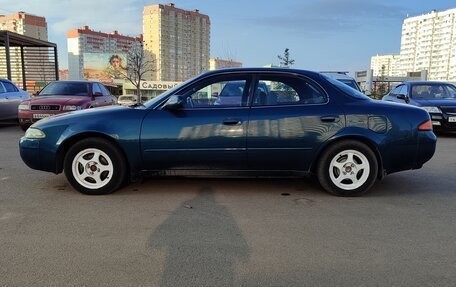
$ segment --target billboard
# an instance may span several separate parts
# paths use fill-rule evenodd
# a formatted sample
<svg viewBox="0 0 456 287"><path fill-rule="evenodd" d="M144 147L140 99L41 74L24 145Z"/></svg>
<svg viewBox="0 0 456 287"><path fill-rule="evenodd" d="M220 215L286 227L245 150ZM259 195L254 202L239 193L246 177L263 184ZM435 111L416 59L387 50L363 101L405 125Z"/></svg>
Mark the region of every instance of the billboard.
<svg viewBox="0 0 456 287"><path fill-rule="evenodd" d="M115 73L109 72L113 70L117 70L126 68L127 64L127 54L117 53L83 53L83 74L85 79L98 80L104 82L111 82L118 77L114 76Z"/></svg>

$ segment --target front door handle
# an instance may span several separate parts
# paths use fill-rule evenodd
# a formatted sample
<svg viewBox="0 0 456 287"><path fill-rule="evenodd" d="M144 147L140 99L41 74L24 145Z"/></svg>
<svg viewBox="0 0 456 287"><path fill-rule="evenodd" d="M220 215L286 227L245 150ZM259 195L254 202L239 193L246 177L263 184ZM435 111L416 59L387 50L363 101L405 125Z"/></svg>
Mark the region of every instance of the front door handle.
<svg viewBox="0 0 456 287"><path fill-rule="evenodd" d="M321 119L322 122L338 122L340 120L339 117L340 116L322 116Z"/></svg>
<svg viewBox="0 0 456 287"><path fill-rule="evenodd" d="M241 125L242 121L239 119L226 119L223 121L223 125Z"/></svg>

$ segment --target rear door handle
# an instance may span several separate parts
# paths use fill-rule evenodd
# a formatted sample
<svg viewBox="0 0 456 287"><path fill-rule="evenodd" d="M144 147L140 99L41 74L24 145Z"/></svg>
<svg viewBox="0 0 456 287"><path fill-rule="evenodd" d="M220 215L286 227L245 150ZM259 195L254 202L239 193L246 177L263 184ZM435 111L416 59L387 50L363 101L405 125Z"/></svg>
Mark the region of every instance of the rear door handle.
<svg viewBox="0 0 456 287"><path fill-rule="evenodd" d="M340 120L339 117L340 116L322 116L321 119L322 122L338 122Z"/></svg>
<svg viewBox="0 0 456 287"><path fill-rule="evenodd" d="M242 121L239 119L226 119L223 121L223 125L241 125Z"/></svg>

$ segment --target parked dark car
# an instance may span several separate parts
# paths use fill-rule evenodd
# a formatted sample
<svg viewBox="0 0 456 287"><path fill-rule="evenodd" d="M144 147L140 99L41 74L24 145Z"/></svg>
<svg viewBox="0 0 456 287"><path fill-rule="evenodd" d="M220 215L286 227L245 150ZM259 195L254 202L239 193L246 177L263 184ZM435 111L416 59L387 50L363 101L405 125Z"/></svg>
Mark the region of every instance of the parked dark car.
<svg viewBox="0 0 456 287"><path fill-rule="evenodd" d="M21 103L19 107L19 122L21 127L24 131L33 123L41 119L49 117L58 114L72 111L111 105L116 105L117 101L115 97L110 94L103 84L97 82L85 81L56 81L48 84L34 97Z"/></svg>
<svg viewBox="0 0 456 287"><path fill-rule="evenodd" d="M205 73L141 105L79 111L57 116L35 123L20 141L20 155L30 168L57 173L64 172L74 188L85 194L107 194L119 188L124 181L144 174L173 175L209 175L234 174L246 176L271 175L297 175L316 174L323 188L336 195L351 196L364 194L377 180L390 173L419 168L434 155L436 143L429 114L421 108L372 100L359 92L338 81L315 72L289 69L230 69ZM238 95L229 94L238 101L217 101L222 90L234 81Z"/></svg>
<svg viewBox="0 0 456 287"><path fill-rule="evenodd" d="M399 103L412 105L420 107L430 113L434 130L439 131L456 131L456 88L453 84L442 82L405 82L395 88L382 98L385 101L389 101Z"/></svg>
<svg viewBox="0 0 456 287"><path fill-rule="evenodd" d="M18 117L18 107L21 102L25 100L30 99L30 95L25 91L19 88L12 82L6 79L0 79L0 121L17 121Z"/></svg>

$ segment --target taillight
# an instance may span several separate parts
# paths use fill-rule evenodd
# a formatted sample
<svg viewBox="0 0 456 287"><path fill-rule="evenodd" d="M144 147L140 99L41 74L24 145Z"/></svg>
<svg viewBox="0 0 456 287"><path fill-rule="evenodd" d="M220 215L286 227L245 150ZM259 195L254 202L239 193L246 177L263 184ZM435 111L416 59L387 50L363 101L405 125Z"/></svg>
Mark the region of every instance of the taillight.
<svg viewBox="0 0 456 287"><path fill-rule="evenodd" d="M432 122L430 119L425 122L419 125L418 128L419 131L432 131L433 127L432 129Z"/></svg>

